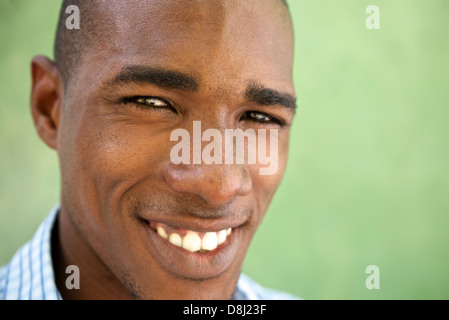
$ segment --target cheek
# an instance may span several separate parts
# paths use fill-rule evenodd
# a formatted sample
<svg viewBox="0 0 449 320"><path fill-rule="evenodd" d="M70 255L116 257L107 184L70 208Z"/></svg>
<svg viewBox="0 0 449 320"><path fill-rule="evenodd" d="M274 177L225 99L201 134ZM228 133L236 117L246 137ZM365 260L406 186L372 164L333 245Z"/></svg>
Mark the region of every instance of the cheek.
<svg viewBox="0 0 449 320"><path fill-rule="evenodd" d="M113 119L103 116L89 115L85 114L81 119L78 126L71 126L67 133L66 151L61 159L64 175L63 179L67 182L66 187L72 189L71 202L79 203L83 212L97 212L97 216L104 215L115 210L119 204L120 199L131 187L144 179L149 180L158 180L158 164L170 155L166 141L169 141L169 135L162 131L156 132L148 125Z"/></svg>
<svg viewBox="0 0 449 320"><path fill-rule="evenodd" d="M277 151L275 155L271 154L270 153L269 143L267 138L267 158L270 159L268 164L258 164L250 167L251 174L252 178L253 192L258 197L260 206L260 212L265 212L273 197L283 177L286 167L288 155L288 133L283 134L279 134L279 137L277 147ZM261 174L261 168L265 168L264 172L270 174ZM268 170L270 168L273 170Z"/></svg>
<svg viewBox="0 0 449 320"><path fill-rule="evenodd" d="M79 160L82 164L83 171L90 175L92 179L105 185L105 187L109 187L122 181L136 182L135 180L154 174L155 169L160 161L169 154L163 141L169 139L162 134L153 134L141 126L134 126L123 124L111 124L99 125L94 123L87 127L85 133L79 137Z"/></svg>

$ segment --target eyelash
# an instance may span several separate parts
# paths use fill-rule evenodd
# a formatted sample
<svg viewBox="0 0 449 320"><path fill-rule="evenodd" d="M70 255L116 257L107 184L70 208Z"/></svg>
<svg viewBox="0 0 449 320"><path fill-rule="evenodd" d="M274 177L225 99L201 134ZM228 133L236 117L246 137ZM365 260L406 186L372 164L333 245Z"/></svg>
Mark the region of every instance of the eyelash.
<svg viewBox="0 0 449 320"><path fill-rule="evenodd" d="M128 97L121 99L121 103L126 104L131 104L140 109L146 110L150 109L157 110L166 109L164 108L170 109L176 113L178 112L173 106L173 104L163 98L147 96L135 96L133 97ZM268 114L262 112L256 111L246 111L240 116L240 120L251 121L259 123L263 125L270 125L275 124L281 127L285 126L285 123L281 120ZM164 103L164 106L158 106L147 103L144 101L153 101L154 102L159 101ZM256 117L258 116L262 116L267 118L269 120L265 121L257 120Z"/></svg>

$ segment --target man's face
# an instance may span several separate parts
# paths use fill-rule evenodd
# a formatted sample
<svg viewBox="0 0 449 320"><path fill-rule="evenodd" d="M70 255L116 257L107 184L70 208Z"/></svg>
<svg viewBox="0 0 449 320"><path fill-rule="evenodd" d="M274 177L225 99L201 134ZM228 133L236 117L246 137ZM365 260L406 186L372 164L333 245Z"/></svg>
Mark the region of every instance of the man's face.
<svg viewBox="0 0 449 320"><path fill-rule="evenodd" d="M255 84L283 94L294 95L292 80L292 35L285 9L275 1L153 1L149 4L140 0L118 5L115 0L106 2L107 14L100 15L99 19L109 16L102 27L111 30L95 40L83 54L76 77L65 93L58 142L58 149L62 174L62 214L67 214L77 231L104 264L133 295L141 298L166 297L201 297L201 290L219 286L235 286L249 244L266 211L284 172L288 148L289 130L295 110L264 97L249 102L248 89ZM202 131L212 128L224 133L225 129L278 129L278 171L273 175L261 175L259 169L267 164L173 164L169 154L176 141L170 141L170 134L177 128L186 129L193 137L193 121L201 121ZM172 236L172 244L157 227L163 228L167 235L178 234L181 239L189 233L194 233L192 244L208 232L215 233L220 244L215 249L192 252L177 246L177 236ZM202 149L210 142L202 141Z"/></svg>

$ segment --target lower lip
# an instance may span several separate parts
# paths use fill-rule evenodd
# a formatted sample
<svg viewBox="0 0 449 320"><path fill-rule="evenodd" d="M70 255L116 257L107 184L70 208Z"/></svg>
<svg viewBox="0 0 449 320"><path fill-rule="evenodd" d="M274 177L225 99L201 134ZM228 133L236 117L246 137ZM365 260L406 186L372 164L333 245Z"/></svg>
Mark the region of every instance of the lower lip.
<svg viewBox="0 0 449 320"><path fill-rule="evenodd" d="M149 238L151 247L150 250L156 252L156 258L162 265L166 269L179 276L191 279L202 280L219 276L229 268L237 255L240 239L240 227L233 228L231 233L227 238L225 242L212 251L205 253L193 253L172 244L168 241L160 237L155 230L150 227L147 221L143 221L143 226Z"/></svg>

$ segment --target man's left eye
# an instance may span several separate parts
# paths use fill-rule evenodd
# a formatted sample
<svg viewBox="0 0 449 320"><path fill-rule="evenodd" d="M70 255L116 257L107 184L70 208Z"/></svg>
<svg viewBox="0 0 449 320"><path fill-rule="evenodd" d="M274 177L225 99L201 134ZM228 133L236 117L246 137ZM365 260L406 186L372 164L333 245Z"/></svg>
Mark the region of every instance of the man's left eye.
<svg viewBox="0 0 449 320"><path fill-rule="evenodd" d="M265 113L254 111L249 111L247 112L246 112L242 115L241 120L252 121L258 122L263 124L267 124L274 123L282 126L283 125L282 121L279 120Z"/></svg>
<svg viewBox="0 0 449 320"><path fill-rule="evenodd" d="M272 117L271 117L266 114L258 112L249 112L249 117L257 121L262 122L267 122L272 120Z"/></svg>

